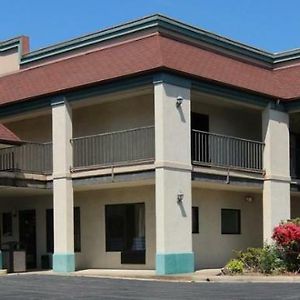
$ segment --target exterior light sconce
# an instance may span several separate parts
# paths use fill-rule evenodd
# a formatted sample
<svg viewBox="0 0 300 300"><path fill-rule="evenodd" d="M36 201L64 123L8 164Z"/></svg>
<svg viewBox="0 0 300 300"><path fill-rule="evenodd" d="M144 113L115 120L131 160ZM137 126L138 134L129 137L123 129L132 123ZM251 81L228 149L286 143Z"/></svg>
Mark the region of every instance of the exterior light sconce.
<svg viewBox="0 0 300 300"><path fill-rule="evenodd" d="M253 197L251 196L246 196L245 199L246 202L251 203L253 202Z"/></svg>
<svg viewBox="0 0 300 300"><path fill-rule="evenodd" d="M178 108L182 105L183 99L183 97L182 96L178 96L177 99L176 103L176 107Z"/></svg>
<svg viewBox="0 0 300 300"><path fill-rule="evenodd" d="M180 204L182 203L184 196L185 195L181 192L180 191L177 195L177 203Z"/></svg>

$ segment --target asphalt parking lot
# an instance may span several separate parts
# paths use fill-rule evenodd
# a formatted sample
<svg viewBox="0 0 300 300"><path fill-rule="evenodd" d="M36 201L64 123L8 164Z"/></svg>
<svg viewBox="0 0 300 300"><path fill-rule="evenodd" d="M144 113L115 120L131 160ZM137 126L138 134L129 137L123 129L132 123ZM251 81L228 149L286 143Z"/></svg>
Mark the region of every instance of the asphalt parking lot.
<svg viewBox="0 0 300 300"><path fill-rule="evenodd" d="M214 283L210 282L204 283L188 283L168 282L112 279L92 278L86 277L43 275L12 275L0 277L0 299L57 299L147 299L219 299L289 299L300 299L300 283Z"/></svg>

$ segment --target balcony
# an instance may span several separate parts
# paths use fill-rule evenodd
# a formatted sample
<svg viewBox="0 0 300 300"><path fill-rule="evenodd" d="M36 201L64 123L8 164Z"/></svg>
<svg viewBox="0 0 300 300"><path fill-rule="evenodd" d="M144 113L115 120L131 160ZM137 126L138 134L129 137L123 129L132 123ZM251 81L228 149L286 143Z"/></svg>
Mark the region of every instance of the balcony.
<svg viewBox="0 0 300 300"><path fill-rule="evenodd" d="M233 169L257 172L261 173L263 169L263 155L264 143L256 141L244 139L201 131L196 130L192 130L192 141L191 145L192 151L192 163L197 165L226 168L227 169Z"/></svg>
<svg viewBox="0 0 300 300"><path fill-rule="evenodd" d="M52 174L52 143L26 143L19 146L14 146L0 149L0 171L21 172L27 173L48 174Z"/></svg>
<svg viewBox="0 0 300 300"><path fill-rule="evenodd" d="M155 155L154 126L147 126L149 127L144 127L107 133L75 138L72 140L73 146L74 159L73 168L76 169L105 167L106 166L116 166L134 164L150 161L154 161Z"/></svg>
<svg viewBox="0 0 300 300"><path fill-rule="evenodd" d="M131 165L155 161L155 147L154 126L138 128L74 138L72 139L73 151L73 170L93 169L105 167ZM262 159L264 144L260 142L205 132L204 131L192 130L192 163L196 165L234 169L262 173L263 165ZM52 174L52 143L26 143L20 146L14 146L0 149L0 171L5 171L44 174Z"/></svg>

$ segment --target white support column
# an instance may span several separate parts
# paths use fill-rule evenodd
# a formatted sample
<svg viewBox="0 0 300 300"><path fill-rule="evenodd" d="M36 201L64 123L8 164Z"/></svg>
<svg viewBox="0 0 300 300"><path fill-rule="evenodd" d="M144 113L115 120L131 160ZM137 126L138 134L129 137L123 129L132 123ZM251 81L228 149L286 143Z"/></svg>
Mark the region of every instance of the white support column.
<svg viewBox="0 0 300 300"><path fill-rule="evenodd" d="M53 150L53 190L54 224L54 245L53 266L53 270L59 272L71 272L75 270L74 241L73 208L73 190L72 181L70 173L70 167L72 166L73 158L73 154L71 141L72 137L72 112L70 107L64 97L56 98L52 103L52 128Z"/></svg>
<svg viewBox="0 0 300 300"><path fill-rule="evenodd" d="M191 187L191 177L190 106L190 85L188 81L170 77L168 83L162 78L154 83L155 117L155 147L156 159L155 163L156 169L155 175L156 199L156 272L160 274L185 273L194 271L194 256L192 248L191 209L192 204ZM170 78L174 81L170 83Z"/></svg>
<svg viewBox="0 0 300 300"><path fill-rule="evenodd" d="M283 112L268 107L263 111L262 118L262 128L265 145L263 161L264 161L265 176L263 194L263 234L264 242L272 242L271 238L274 227L280 223L283 220L290 218L290 157L289 153L290 149L289 138L289 117L287 113Z"/></svg>

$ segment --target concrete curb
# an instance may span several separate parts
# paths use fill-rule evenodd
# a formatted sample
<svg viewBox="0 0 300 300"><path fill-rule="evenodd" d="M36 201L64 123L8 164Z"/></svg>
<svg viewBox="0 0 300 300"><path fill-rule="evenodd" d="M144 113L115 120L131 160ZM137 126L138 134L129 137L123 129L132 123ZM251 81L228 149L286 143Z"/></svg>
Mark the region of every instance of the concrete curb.
<svg viewBox="0 0 300 300"><path fill-rule="evenodd" d="M24 276L29 275L38 275L65 276L80 277L108 279L129 280L154 281L167 282L198 283L202 282L213 283L256 283L300 283L300 275L294 276L279 276L281 275L273 276L241 275L237 276L219 275L200 274L174 275L156 276L158 275L126 275L118 274L114 275L104 274L94 274L71 272L73 273L59 273L51 271L44 271L40 272L38 271L36 272L21 273L17 273L7 274L10 276L20 275ZM0 275L6 275L6 270L0 270Z"/></svg>
<svg viewBox="0 0 300 300"><path fill-rule="evenodd" d="M300 276L212 276L208 277L180 276L118 276L100 275L78 274L72 274L72 276L81 277L100 278L113 279L134 280L170 282L175 282L198 283L198 282L225 283L237 282L244 283L300 283Z"/></svg>
<svg viewBox="0 0 300 300"><path fill-rule="evenodd" d="M300 283L300 276L249 276L246 275L242 276L213 276L208 278L208 281L217 282L247 282L260 283L264 283L271 282L269 283L279 282L277 283L295 282Z"/></svg>

